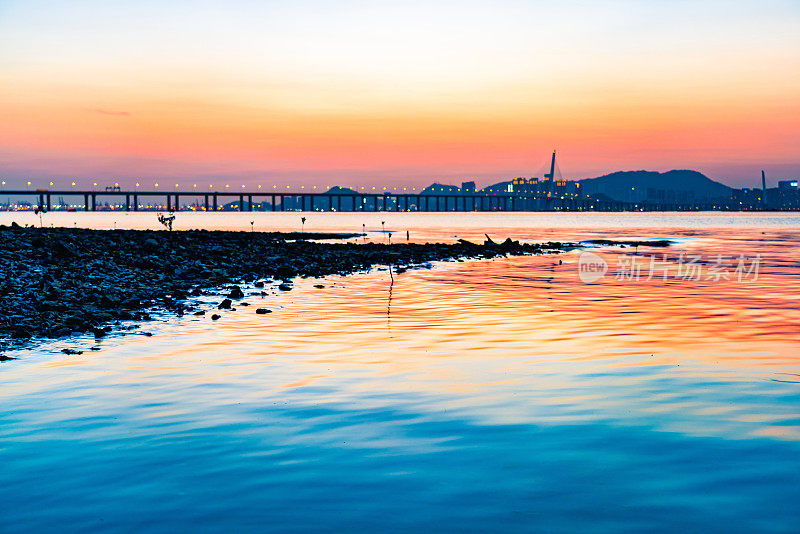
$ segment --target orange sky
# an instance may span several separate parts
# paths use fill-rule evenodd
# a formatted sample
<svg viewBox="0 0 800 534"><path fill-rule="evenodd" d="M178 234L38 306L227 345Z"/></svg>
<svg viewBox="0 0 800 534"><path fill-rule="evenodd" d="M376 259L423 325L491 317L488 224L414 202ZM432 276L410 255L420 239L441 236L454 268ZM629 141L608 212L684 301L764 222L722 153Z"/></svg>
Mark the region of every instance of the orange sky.
<svg viewBox="0 0 800 534"><path fill-rule="evenodd" d="M731 185L753 184L761 167L774 179L800 176L800 8L776 1L771 11L746 2L725 11L722 3L700 2L677 15L657 1L648 9L612 1L595 10L509 2L489 7L482 4L342 4L346 10L311 1L306 10L280 3L270 7L244 1L234 7L191 10L189 5L161 8L157 3L111 8L96 2L49 4L50 10L37 10L29 3L9 3L0 13L0 171L9 184L25 180L132 181L230 181L250 184L405 185L476 178L483 184L512 176L536 174L556 147L562 172L569 178L591 177L615 170L693 168ZM544 19L558 24L530 33L527 23Z"/></svg>

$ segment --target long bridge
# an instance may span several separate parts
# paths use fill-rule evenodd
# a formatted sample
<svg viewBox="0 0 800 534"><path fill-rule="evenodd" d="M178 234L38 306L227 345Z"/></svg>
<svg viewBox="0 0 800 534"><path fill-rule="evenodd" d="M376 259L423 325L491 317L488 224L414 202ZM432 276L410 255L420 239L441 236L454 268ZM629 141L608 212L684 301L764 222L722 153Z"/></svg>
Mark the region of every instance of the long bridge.
<svg viewBox="0 0 800 534"><path fill-rule="evenodd" d="M671 211L712 209L712 206L645 203L636 203L575 197L567 197L514 193L395 193L391 192L379 193L338 192L318 193L243 191L196 192L124 190L2 190L2 196L32 198L40 210L50 211L53 207L53 199L80 198L83 204L71 204L84 211L98 211L98 198L115 198L114 208L125 211L156 210L178 211L185 208L194 211L219 211L232 204L240 211L253 211L256 206L259 211L323 211L356 212L367 211L430 212L523 211ZM270 200L269 208L255 205L257 200ZM165 200L165 204L147 203L148 199ZM193 199L195 203L182 205L181 199Z"/></svg>

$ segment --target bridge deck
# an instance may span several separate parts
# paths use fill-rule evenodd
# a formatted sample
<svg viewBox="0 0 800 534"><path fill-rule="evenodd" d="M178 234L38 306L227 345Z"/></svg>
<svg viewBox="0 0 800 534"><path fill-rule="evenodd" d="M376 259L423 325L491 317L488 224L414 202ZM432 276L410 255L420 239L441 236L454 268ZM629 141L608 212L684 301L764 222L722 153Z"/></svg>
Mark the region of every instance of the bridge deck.
<svg viewBox="0 0 800 534"><path fill-rule="evenodd" d="M39 208L50 210L53 206L53 198L66 197L82 197L84 211L96 211L98 207L98 197L119 199L115 205L127 211L152 210L172 210L190 209L196 211L220 211L224 209L223 201L230 199L239 211L254 211L256 200L269 200L266 211L418 211L422 212L517 211L627 211L645 209L649 211L680 210L680 206L663 204L639 204L574 197L570 198L516 193L475 193L457 194L449 193L431 194L413 193L323 193L247 191L237 192L221 191L205 192L138 190L105 191L101 190L7 190L0 193L5 196L33 197ZM148 204L140 201L148 198L162 198L167 201L163 204ZM181 199L195 199L193 204L181 204ZM260 211L265 211L262 204Z"/></svg>

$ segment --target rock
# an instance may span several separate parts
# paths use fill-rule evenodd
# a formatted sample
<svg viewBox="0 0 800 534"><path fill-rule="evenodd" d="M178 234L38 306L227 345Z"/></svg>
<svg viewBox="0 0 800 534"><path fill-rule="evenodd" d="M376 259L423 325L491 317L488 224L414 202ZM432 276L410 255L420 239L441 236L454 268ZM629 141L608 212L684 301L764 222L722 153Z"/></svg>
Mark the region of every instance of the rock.
<svg viewBox="0 0 800 534"><path fill-rule="evenodd" d="M51 250L53 255L57 256L61 258L73 258L78 256L77 252L68 244L61 241L56 241L53 245Z"/></svg>
<svg viewBox="0 0 800 534"><path fill-rule="evenodd" d="M277 267L275 271L278 278L283 279L290 279L296 274L294 269L285 265L282 265Z"/></svg>
<svg viewBox="0 0 800 534"><path fill-rule="evenodd" d="M228 298L226 298L219 304L217 308L220 309L231 309L232 301Z"/></svg>
<svg viewBox="0 0 800 534"><path fill-rule="evenodd" d="M281 283L278 287L279 290L284 291L290 291L293 289L291 285L285 283Z"/></svg>
<svg viewBox="0 0 800 534"><path fill-rule="evenodd" d="M0 354L0 362L2 362L12 360L16 360L17 358L4 355L5 354ZM12 228L13 226L16 223L12 223Z"/></svg>
<svg viewBox="0 0 800 534"><path fill-rule="evenodd" d="M221 316L217 314L212 314L211 319L214 321L219 320Z"/></svg>
<svg viewBox="0 0 800 534"><path fill-rule="evenodd" d="M79 351L67 348L61 350L61 352L62 352L67 355L79 355L83 354L83 351Z"/></svg>
<svg viewBox="0 0 800 534"><path fill-rule="evenodd" d="M202 310L194 313L195 316L201 316L206 314L207 313L203 310Z"/></svg>
<svg viewBox="0 0 800 534"><path fill-rule="evenodd" d="M107 333L105 329L99 328L93 328L92 331L95 337L96 338L100 338L105 337Z"/></svg>
<svg viewBox="0 0 800 534"><path fill-rule="evenodd" d="M314 287L318 289L322 289L326 287L322 284L315 284Z"/></svg>
<svg viewBox="0 0 800 534"><path fill-rule="evenodd" d="M244 297L244 294L241 289L237 286L235 286L228 295L228 298L233 299L240 299Z"/></svg>
<svg viewBox="0 0 800 534"><path fill-rule="evenodd" d="M272 312L271 310L264 308L259 308L257 309L256 310L256 314L267 314Z"/></svg>
<svg viewBox="0 0 800 534"><path fill-rule="evenodd" d="M520 245L518 241L514 241L510 238L506 238L506 240L500 245L504 250L508 250L516 248Z"/></svg>
<svg viewBox="0 0 800 534"><path fill-rule="evenodd" d="M265 285L266 284L262 281L257 281L252 285L257 288L263 288Z"/></svg>

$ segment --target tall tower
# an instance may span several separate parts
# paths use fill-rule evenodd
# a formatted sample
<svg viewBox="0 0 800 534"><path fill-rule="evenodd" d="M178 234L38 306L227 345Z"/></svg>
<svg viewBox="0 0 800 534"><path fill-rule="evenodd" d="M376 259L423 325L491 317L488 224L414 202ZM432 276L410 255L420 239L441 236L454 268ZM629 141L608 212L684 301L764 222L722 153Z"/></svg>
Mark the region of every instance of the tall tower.
<svg viewBox="0 0 800 534"><path fill-rule="evenodd" d="M762 207L766 208L767 202L767 192L765 176L765 171L763 170L761 171L762 181Z"/></svg>
<svg viewBox="0 0 800 534"><path fill-rule="evenodd" d="M556 189L555 184L555 178L554 174L555 170L555 164L556 152L554 149L551 160L550 172L547 174L545 174L545 178L550 180L549 181L546 186L549 192L555 192Z"/></svg>
<svg viewBox="0 0 800 534"><path fill-rule="evenodd" d="M555 164L556 152L554 149L551 160L550 172L544 176L546 177L544 178L549 178L551 181L554 180L554 174Z"/></svg>

